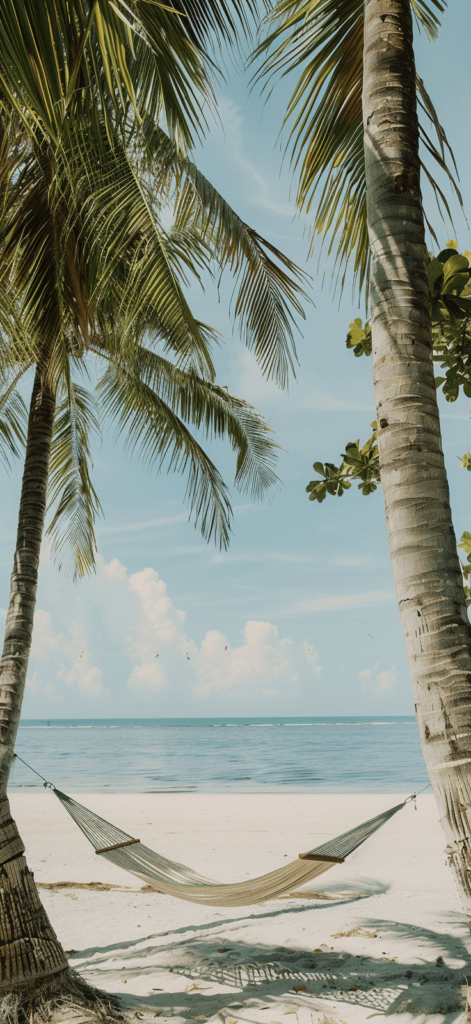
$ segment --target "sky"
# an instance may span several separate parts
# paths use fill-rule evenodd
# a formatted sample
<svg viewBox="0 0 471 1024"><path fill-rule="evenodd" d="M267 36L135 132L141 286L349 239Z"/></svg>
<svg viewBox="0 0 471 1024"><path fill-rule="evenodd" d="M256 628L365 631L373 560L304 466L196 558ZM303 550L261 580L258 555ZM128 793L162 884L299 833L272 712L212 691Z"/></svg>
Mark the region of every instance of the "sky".
<svg viewBox="0 0 471 1024"><path fill-rule="evenodd" d="M219 296L210 281L204 291L192 286L190 297L195 314L218 329L224 341L216 356L217 381L261 409L281 447L277 469L281 484L259 505L233 490L234 517L230 550L222 554L195 529L184 503L185 481L176 475L151 475L123 452L122 443L108 432L94 450L94 479L104 511L97 530L99 551L96 575L75 584L57 571L47 543L43 545L33 641L23 712L24 718L201 717L247 716L412 715L412 695L390 564L382 491L365 499L354 487L341 499L329 496L322 505L309 501L304 488L314 476L313 461L338 461L348 441L368 438L375 413L369 359L356 359L344 344L350 321L364 313L346 286L341 302L323 280L330 270L315 259L307 262L309 222L296 214L292 173L280 147L279 132L291 82L278 86L266 104L257 90L249 91L249 77L229 66L217 89L220 122L214 122L195 155L196 163L243 219L312 274L306 317L296 337L299 365L287 393L263 379L254 359L243 346L228 317L231 283L224 281ZM452 0L435 44L416 34L416 62L456 155L466 213L471 217L471 146L466 114L471 82L469 51L471 12L468 0ZM444 445L457 535L471 528L471 480L457 458L470 448L470 399L463 398L451 405L440 399ZM2 478L0 520L0 612L4 621L15 539L22 466ZM471 234L455 200L452 204L455 225L441 221L428 189L424 188L425 205L441 243L457 237L460 249L471 248ZM228 484L234 480L234 458L224 441L206 445Z"/></svg>

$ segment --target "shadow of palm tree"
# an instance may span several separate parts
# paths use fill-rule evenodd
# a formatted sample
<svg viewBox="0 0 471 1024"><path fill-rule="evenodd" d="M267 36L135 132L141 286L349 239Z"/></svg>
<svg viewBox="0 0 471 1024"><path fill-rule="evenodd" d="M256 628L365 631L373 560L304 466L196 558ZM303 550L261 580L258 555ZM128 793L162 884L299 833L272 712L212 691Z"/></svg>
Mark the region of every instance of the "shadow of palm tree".
<svg viewBox="0 0 471 1024"><path fill-rule="evenodd" d="M276 1005L288 1001L294 1012L303 1006L318 1010L339 1002L361 1006L381 1015L407 1011L416 1014L450 1013L463 1009L463 988L468 970L469 954L463 942L449 934L394 921L370 919L363 927L381 932L381 947L390 936L409 940L413 947L409 962L383 956L360 956L326 947L314 951L226 940L229 944L218 948L216 940L207 935L184 941L123 947L115 969L108 954L114 950L103 949L101 957L80 964L79 970L87 979L116 992L127 1006L155 1015L180 1015L189 1019L225 1013L258 1024L257 1012L260 1002ZM139 988L147 976L149 980L149 995L123 994L122 983L139 978ZM178 991L157 991L160 974L163 987L169 988L169 974L185 979ZM462 966L448 966L443 959L443 951ZM233 1007L223 1005L228 998L237 1000L237 1011Z"/></svg>

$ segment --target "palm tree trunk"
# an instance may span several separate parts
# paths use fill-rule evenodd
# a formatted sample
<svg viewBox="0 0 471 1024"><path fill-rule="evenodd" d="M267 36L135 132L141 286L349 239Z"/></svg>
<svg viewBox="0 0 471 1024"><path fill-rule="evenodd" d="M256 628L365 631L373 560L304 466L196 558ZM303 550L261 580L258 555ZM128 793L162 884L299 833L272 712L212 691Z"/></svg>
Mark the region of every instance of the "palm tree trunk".
<svg viewBox="0 0 471 1024"><path fill-rule="evenodd" d="M48 472L55 406L54 394L37 369L32 394L19 516L17 540L11 584L2 659L0 663L0 993L27 986L67 968L67 960L41 904L33 877L26 864L23 843L11 815L7 793L7 783L19 721L31 644L41 542L44 526Z"/></svg>
<svg viewBox="0 0 471 1024"><path fill-rule="evenodd" d="M431 328L418 151L418 129L410 0L365 0L365 16L363 105L369 234L371 250L371 291L374 381L381 473L394 579L406 646L422 747L448 844L447 851L468 921L471 928L470 843L471 779L471 637L452 520L442 447L432 359Z"/></svg>

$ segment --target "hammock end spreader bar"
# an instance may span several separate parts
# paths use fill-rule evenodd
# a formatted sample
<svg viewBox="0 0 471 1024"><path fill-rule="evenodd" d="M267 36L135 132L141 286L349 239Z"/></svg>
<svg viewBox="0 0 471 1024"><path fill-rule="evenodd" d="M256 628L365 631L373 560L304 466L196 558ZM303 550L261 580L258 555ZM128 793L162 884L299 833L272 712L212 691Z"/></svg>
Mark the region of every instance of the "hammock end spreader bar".
<svg viewBox="0 0 471 1024"><path fill-rule="evenodd" d="M102 849L96 849L95 852L97 855L106 853L120 848L126 846L132 845L136 843L140 843L140 839L136 838L132 838L125 841L101 848Z"/></svg>

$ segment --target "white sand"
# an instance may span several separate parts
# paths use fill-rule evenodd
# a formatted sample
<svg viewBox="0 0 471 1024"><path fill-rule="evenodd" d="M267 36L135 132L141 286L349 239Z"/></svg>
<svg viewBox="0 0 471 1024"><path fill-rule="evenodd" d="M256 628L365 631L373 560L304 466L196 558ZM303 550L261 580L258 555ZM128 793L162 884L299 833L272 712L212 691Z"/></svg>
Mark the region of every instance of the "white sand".
<svg viewBox="0 0 471 1024"><path fill-rule="evenodd" d="M214 1018L214 1024L283 1024L284 1015L297 1014L296 1024L364 1024L370 1016L389 1014L400 1022L450 1024L461 1016L462 987L469 972L471 943L444 853L445 842L433 797L426 794L418 798L418 811L409 804L351 857L307 887L335 899L285 898L249 908L206 908L142 889L139 881L98 857L51 792L11 795L12 810L26 845L28 861L39 885L67 882L66 888L40 888L46 908L73 966L94 985L119 995L130 1010L177 1024L185 1020ZM235 880L269 871L301 852L373 816L402 799L393 795L92 795L76 796L80 801L156 850L220 881ZM73 886L94 881L123 887L98 891Z"/></svg>

